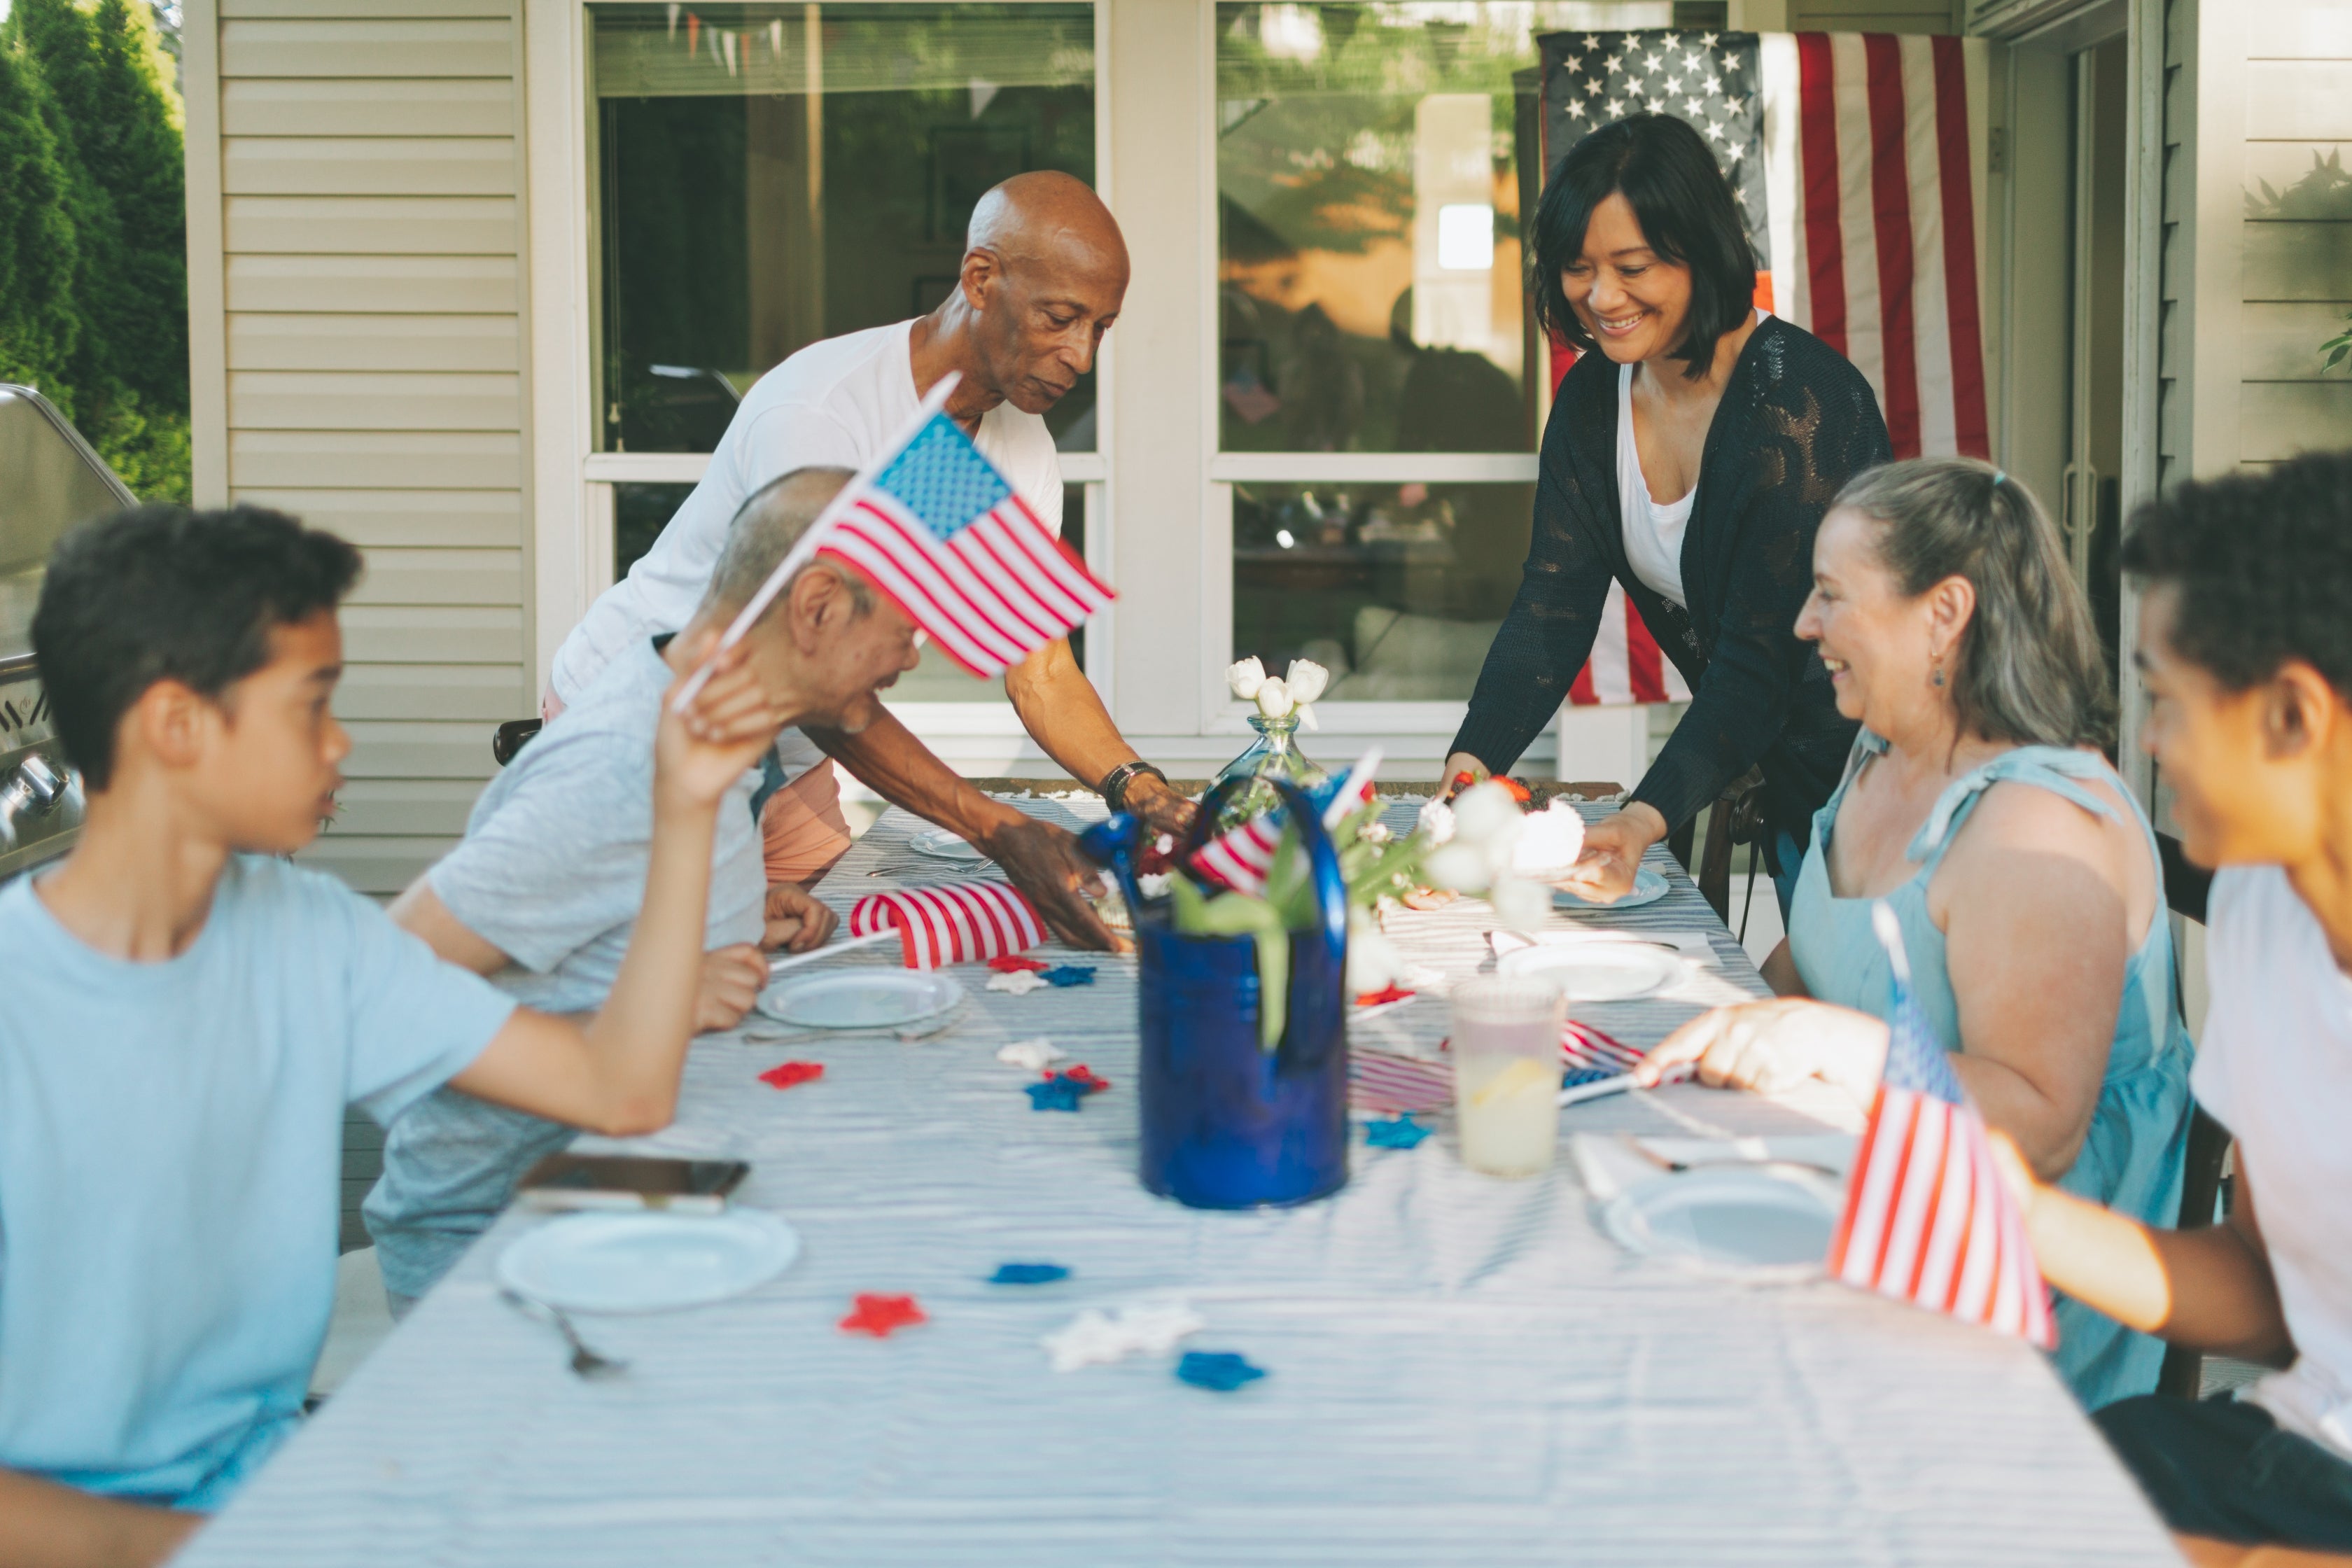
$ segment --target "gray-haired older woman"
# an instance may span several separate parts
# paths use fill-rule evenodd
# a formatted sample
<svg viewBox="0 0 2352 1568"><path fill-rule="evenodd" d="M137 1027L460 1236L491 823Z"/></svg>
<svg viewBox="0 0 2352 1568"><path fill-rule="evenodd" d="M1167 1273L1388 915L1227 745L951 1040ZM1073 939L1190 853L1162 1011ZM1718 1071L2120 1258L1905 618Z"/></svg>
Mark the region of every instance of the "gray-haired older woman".
<svg viewBox="0 0 2352 1568"><path fill-rule="evenodd" d="M1988 1122L2009 1134L2043 1179L2144 1221L2175 1222L2188 1110L2189 1043L2173 1002L2173 961L2153 832L2101 752L2112 734L2109 677L2089 610L2052 526L2025 487L1982 463L1950 458L1888 465L1848 483L1823 520L1813 548L1814 588L1795 627L1831 670L1841 711L1863 726L1843 781L1818 815L1793 897L1789 939L1765 965L1780 1000L1719 1010L1690 1024L1654 1052L1644 1076L1695 1059L1706 1081L1769 1089L1813 1074L1870 1095L1885 1058L1891 966L1872 930L1872 907L1884 900L1899 920L1918 998ZM2087 1406L2153 1389L2163 1347L2072 1301L2060 1302L2058 1363Z"/></svg>

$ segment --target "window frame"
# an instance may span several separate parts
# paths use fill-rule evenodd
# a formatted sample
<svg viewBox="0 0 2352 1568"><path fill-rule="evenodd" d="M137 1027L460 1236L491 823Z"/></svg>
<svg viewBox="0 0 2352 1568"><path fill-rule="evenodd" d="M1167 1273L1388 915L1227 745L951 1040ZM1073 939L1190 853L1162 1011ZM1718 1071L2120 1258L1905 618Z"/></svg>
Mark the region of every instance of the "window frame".
<svg viewBox="0 0 2352 1568"><path fill-rule="evenodd" d="M601 387L601 223L592 7L601 0L526 0L526 108L530 172L529 257L519 288L531 344L534 680L544 690L561 641L614 576L614 487L621 483L698 483L713 454L599 451ZM1097 353L1095 451L1059 454L1063 483L1084 489L1087 522L1085 555L1091 569L1108 578L1113 563L1111 452L1115 422L1115 334ZM891 703L893 712L920 735L973 738L989 759L1009 765L1043 757L1002 694L990 700ZM1110 0L1085 0L1093 15L1096 189L1111 202ZM1090 621L1085 665L1089 679L1108 697L1113 662L1115 604ZM715 16L740 8L751 0L698 0L699 8ZM821 0L831 6L885 6L921 0ZM1073 0L1000 0L1004 4L1068 4Z"/></svg>
<svg viewBox="0 0 2352 1568"><path fill-rule="evenodd" d="M1222 450L1220 306L1219 83L1217 78L1217 12L1228 0L1200 0L1203 84L1201 220L1200 301L1203 331L1198 398L1208 495L1202 549L1205 595L1212 612L1205 626L1200 685L1203 735L1247 735L1252 706L1231 698L1223 674L1233 658L1234 559L1231 547L1234 483L1535 483L1539 472L1539 452L1430 453L1229 452ZM1318 702L1317 714L1326 727L1343 734L1451 739L1467 712L1467 692L1458 700ZM1532 363L1524 374L1538 376L1538 440L1551 406L1549 378L1541 363Z"/></svg>

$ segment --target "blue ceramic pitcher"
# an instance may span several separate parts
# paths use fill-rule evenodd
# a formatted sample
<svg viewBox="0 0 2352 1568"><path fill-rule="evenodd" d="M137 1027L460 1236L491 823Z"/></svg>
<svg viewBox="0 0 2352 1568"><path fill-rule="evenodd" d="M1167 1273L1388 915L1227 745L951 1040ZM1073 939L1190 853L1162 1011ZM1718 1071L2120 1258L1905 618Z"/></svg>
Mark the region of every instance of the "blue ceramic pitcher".
<svg viewBox="0 0 2352 1568"><path fill-rule="evenodd" d="M1141 1179L1148 1190L1195 1207L1234 1208L1296 1204L1328 1195L1348 1179L1348 1058L1345 1019L1346 888L1336 850L1307 796L1287 781L1271 781L1280 792L1307 851L1318 913L1311 928L1291 931L1286 1025L1275 1050L1260 1045L1260 982L1252 938L1186 934L1173 931L1166 900L1145 905L1129 887L1139 960ZM1235 778L1207 794L1181 859L1198 847L1228 795L1251 782Z"/></svg>

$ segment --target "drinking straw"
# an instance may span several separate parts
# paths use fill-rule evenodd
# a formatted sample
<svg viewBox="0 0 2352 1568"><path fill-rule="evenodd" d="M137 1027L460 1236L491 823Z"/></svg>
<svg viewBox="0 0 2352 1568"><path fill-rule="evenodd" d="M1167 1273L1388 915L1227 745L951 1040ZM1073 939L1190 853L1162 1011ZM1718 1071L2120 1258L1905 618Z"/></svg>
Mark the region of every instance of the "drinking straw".
<svg viewBox="0 0 2352 1568"><path fill-rule="evenodd" d="M807 952L771 960L770 970L772 976L786 969L811 963L855 949L866 947L898 938L901 932L895 927L888 927L867 934L833 942Z"/></svg>

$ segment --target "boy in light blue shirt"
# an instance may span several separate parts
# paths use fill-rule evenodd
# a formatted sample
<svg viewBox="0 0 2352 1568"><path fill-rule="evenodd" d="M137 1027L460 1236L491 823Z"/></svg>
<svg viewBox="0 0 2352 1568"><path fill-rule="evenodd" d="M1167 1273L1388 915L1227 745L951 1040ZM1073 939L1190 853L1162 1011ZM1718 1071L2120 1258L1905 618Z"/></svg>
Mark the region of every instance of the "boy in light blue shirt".
<svg viewBox="0 0 2352 1568"><path fill-rule="evenodd" d="M385 1121L445 1080L495 1101L619 1135L656 1130L672 1117L699 978L714 819L722 800L779 728L773 705L735 652L684 717L664 711L657 737L645 914L604 1010L587 1025L527 1009L433 952L341 883L288 862L331 811L349 739L329 709L342 661L336 606L360 573L359 554L341 540L253 507L205 514L153 506L82 526L58 547L32 628L58 737L82 773L89 802L80 840L64 864L0 889L0 947L12 960L0 1003L0 1563L156 1563L291 1435L332 1306L341 1118L348 1103Z"/></svg>

